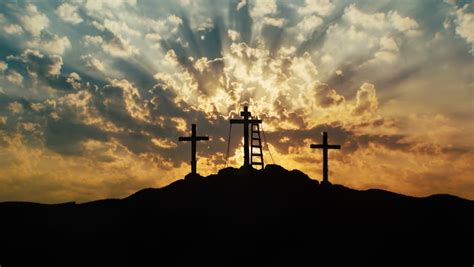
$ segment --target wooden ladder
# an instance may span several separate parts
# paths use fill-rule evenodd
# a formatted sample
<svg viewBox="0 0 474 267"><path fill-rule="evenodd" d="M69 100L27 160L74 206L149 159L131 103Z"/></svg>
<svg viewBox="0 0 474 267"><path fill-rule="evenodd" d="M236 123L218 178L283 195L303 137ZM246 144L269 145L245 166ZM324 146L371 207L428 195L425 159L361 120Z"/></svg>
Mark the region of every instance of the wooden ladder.
<svg viewBox="0 0 474 267"><path fill-rule="evenodd" d="M259 166L262 170L264 167L264 163L263 156L262 143L261 139L259 123L252 123L251 126L251 166ZM259 160L260 161L255 161L255 159Z"/></svg>

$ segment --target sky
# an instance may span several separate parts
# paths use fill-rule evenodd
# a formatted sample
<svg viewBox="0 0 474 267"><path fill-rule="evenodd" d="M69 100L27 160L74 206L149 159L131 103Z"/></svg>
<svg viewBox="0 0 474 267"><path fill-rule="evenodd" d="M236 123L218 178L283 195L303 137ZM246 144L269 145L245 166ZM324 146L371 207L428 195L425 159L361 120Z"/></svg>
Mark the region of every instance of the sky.
<svg viewBox="0 0 474 267"><path fill-rule="evenodd" d="M178 142L178 136L189 136L192 123L196 123L198 135L210 135L211 141L198 143L198 170L203 176L215 173L226 166L226 151L230 142L228 166L238 167L243 163L242 126L234 125L229 143L229 118L236 118L245 104L262 121L266 139L264 161L300 170L317 180L322 178L322 151L309 148L310 144L322 142L321 132L328 131L330 144L341 144L342 150L329 152L330 181L357 189L377 188L414 196L426 196L443 192L474 200L474 6L470 1L410 0L301 0L297 1L207 0L121 0L19 1L0 1L0 201L31 201L49 203L72 201L82 202L105 198L123 198L145 187L161 187L181 178L190 171L190 144Z"/></svg>

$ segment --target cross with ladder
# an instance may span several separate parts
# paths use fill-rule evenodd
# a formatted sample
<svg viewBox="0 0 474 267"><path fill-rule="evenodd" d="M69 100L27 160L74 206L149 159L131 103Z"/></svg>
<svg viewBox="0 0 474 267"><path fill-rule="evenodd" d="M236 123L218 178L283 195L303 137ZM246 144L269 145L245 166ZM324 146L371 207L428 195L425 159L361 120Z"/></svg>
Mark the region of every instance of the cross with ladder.
<svg viewBox="0 0 474 267"><path fill-rule="evenodd" d="M244 162L243 167L250 167L253 165L260 165L263 169L263 158L261 142L259 127L259 125L263 121L258 119L253 119L251 116L251 112L248 111L248 106L244 106L244 110L240 114L244 119L230 119L230 124L243 124L244 149ZM260 153L254 153L250 154L250 148L260 148ZM249 124L252 128L251 143L249 143ZM254 155L260 157L260 162L254 162L253 159ZM257 141L257 144L254 144L254 141ZM256 134L258 136L253 136ZM256 129L253 128L256 127Z"/></svg>
<svg viewBox="0 0 474 267"><path fill-rule="evenodd" d="M196 145L197 141L205 141L209 140L209 136L197 136L196 129L196 124L192 124L192 135L188 137L179 137L179 141L190 141L191 143L191 174L197 174L197 169L196 150Z"/></svg>
<svg viewBox="0 0 474 267"><path fill-rule="evenodd" d="M321 144L312 144L311 143L310 148L315 149L322 149L323 151L323 179L322 184L330 184L329 180L328 167L328 150L331 149L341 149L341 145L332 145L328 144L328 136L327 132L323 132L323 143Z"/></svg>

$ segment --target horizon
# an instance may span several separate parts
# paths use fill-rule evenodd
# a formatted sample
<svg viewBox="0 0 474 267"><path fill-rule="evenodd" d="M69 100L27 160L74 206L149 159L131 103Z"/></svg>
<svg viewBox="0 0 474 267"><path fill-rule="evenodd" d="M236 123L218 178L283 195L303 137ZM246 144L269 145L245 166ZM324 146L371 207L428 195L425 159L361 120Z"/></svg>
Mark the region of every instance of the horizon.
<svg viewBox="0 0 474 267"><path fill-rule="evenodd" d="M84 0L44 2L2 1L0 8L0 201L26 201L46 203L84 202L108 198L124 198L144 188L160 188L189 174L191 143L177 140L191 135L191 124L197 124L197 134L211 139L197 144L197 170L204 177L228 166L239 168L243 164L242 125L234 125L229 140L229 119L238 119L244 106L261 121L267 144L264 148L265 164L277 164L288 170L296 169L321 182L322 178L322 151L309 146L322 143L322 132L328 132L330 144L340 145L342 149L329 152L329 176L332 183L359 190L378 189L419 197L446 193L474 201L474 5L468 1L419 1L415 2L350 0L250 1L245 0L213 1ZM226 152L229 144L229 157L226 163Z"/></svg>

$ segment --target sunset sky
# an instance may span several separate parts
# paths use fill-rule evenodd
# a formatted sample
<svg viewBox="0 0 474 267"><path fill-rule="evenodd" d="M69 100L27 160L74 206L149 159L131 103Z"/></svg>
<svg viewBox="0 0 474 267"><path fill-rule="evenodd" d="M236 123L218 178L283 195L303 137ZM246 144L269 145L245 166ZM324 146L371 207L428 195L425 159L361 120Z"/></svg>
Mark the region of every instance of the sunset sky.
<svg viewBox="0 0 474 267"><path fill-rule="evenodd" d="M311 143L321 143L321 131L329 132L329 143L342 145L342 150L329 152L330 181L357 189L378 188L415 196L448 193L474 200L474 5L469 1L442 0L406 1L333 0L265 1L119 0L22 1L0 1L0 201L33 201L51 203L125 197L144 187L162 187L190 172L190 143L178 143L178 136L189 136L192 123L196 123L198 134L211 136L211 141L198 143L198 171L204 175L215 173L225 166L229 121L247 104L251 112L263 120L263 125L275 163L289 169L298 169L321 181L321 151L308 148ZM230 166L242 165L242 126L235 125L232 133ZM265 163L273 163L266 152Z"/></svg>

